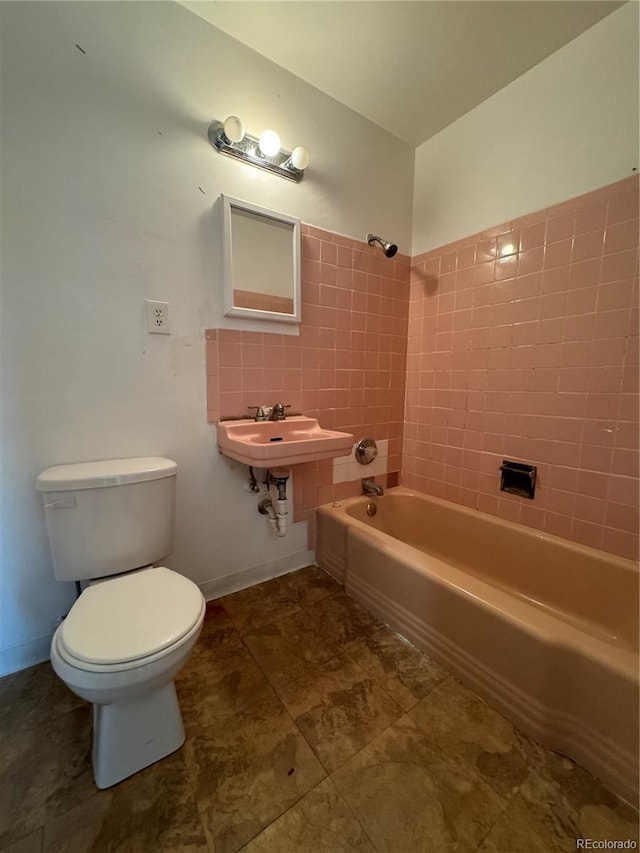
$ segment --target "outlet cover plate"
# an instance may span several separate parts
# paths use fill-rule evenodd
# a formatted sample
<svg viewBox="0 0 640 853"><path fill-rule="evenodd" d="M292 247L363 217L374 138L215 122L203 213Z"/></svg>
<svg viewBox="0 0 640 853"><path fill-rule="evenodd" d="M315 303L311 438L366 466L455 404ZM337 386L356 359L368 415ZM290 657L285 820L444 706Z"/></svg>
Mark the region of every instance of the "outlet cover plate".
<svg viewBox="0 0 640 853"><path fill-rule="evenodd" d="M169 302L146 300L147 329L150 334L170 334L169 317Z"/></svg>

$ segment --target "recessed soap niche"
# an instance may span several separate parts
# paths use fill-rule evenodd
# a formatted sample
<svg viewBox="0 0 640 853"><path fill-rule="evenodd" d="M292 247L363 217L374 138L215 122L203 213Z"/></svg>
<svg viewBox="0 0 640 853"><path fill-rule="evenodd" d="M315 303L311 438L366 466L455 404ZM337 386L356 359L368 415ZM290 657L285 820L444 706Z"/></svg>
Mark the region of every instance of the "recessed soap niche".
<svg viewBox="0 0 640 853"><path fill-rule="evenodd" d="M534 499L537 476L537 467L529 464L506 460L505 459L499 469L501 475L500 490L512 494L530 499Z"/></svg>

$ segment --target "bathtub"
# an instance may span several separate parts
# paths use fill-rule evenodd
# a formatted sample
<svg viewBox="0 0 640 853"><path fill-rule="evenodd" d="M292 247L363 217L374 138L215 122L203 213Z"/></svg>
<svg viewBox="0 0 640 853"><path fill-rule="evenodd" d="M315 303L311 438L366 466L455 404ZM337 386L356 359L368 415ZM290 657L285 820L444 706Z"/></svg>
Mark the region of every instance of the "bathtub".
<svg viewBox="0 0 640 853"><path fill-rule="evenodd" d="M357 497L317 508L317 564L344 584L348 593L460 679L523 730L543 744L577 760L616 793L635 804L638 796L638 569L635 563L398 486L381 497ZM369 516L366 508L375 506L375 515Z"/></svg>

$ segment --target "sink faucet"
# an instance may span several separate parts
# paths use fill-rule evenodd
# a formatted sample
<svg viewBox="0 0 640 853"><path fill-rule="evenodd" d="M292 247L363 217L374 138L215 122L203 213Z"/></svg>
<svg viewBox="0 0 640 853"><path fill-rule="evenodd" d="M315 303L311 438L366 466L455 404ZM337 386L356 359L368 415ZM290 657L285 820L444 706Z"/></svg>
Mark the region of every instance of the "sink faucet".
<svg viewBox="0 0 640 853"><path fill-rule="evenodd" d="M276 403L272 408L269 416L269 420L276 421L285 420L286 416L285 409L290 407L290 404L284 405L281 403Z"/></svg>
<svg viewBox="0 0 640 853"><path fill-rule="evenodd" d="M362 493L365 495L370 495L374 494L377 496L382 496L384 492L382 487L376 483L372 479L368 479L362 478Z"/></svg>
<svg viewBox="0 0 640 853"><path fill-rule="evenodd" d="M267 406L248 406L249 409L255 409L256 413L254 419L257 422L265 421L273 419L272 416L272 408Z"/></svg>

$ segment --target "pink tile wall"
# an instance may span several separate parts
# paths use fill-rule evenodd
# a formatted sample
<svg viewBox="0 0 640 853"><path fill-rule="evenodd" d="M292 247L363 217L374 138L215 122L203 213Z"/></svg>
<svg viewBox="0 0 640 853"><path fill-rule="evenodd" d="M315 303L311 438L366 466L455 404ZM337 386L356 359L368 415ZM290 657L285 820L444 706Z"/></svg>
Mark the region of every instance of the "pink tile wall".
<svg viewBox="0 0 640 853"><path fill-rule="evenodd" d="M299 336L211 329L206 331L208 420L213 423L221 417L239 417L247 413L249 405L271 404L280 401L309 416L318 418L322 426L350 432L357 438L367 435L389 440L389 471L400 470L404 413L410 261L406 256L387 260L376 247L305 225L302 230L302 321ZM298 466L295 470L295 519L312 518L316 505L359 493L360 482L332 485L332 461Z"/></svg>
<svg viewBox="0 0 640 853"><path fill-rule="evenodd" d="M401 481L405 485L626 557L638 558L638 183L635 177L413 258L411 271L404 451ZM499 466L504 458L537 464L539 481L534 502L499 492Z"/></svg>

